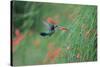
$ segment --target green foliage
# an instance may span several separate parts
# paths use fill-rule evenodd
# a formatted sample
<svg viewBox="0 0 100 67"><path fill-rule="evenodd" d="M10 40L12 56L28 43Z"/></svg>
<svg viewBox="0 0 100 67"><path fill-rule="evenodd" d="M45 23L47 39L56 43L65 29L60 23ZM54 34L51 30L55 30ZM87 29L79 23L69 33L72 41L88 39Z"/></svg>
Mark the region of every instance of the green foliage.
<svg viewBox="0 0 100 67"><path fill-rule="evenodd" d="M79 62L92 61L96 61L97 59L97 8L96 6L88 5L82 5L58 4L43 3L35 2L13 1L12 4L12 18L13 22L12 22L14 29L12 34L15 34L15 30L18 29L22 32L19 32L24 35L24 39L18 44L13 46L13 51L14 49L13 56L13 65L27 65L42 64L59 63ZM40 32L43 31L44 27L42 22L48 18L46 17L50 17L54 19L55 20L59 21L59 25L63 26L67 28L68 28L68 32L65 32L58 30L51 36L45 37L40 36ZM45 62L47 63L44 63L44 60L49 50L53 50L53 48L49 49L48 46L50 43L54 46L55 50L57 48L61 48L61 51L59 57L55 58L54 62L48 61ZM14 38L17 38L15 35ZM48 57L47 59L49 59Z"/></svg>

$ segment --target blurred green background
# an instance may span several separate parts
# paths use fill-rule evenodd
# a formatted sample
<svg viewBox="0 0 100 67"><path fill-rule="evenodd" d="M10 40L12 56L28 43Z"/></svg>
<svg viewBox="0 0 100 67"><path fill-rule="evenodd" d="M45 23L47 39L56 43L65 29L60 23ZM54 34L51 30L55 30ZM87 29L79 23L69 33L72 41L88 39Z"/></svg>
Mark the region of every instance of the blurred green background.
<svg viewBox="0 0 100 67"><path fill-rule="evenodd" d="M19 1L13 1L11 2L12 14L12 43L13 41L12 47L13 45L12 51L13 57L12 55L13 60L13 62L12 60L13 65L34 65L47 64L64 63L79 62L96 61L97 59L97 7L94 5L78 5L66 4L48 3L37 2ZM56 31L52 36L44 37L40 36L40 32L43 32L44 30L43 21L47 19L49 16L58 22L60 23L58 25L64 26L64 27L68 28L68 31L66 32L59 30Z"/></svg>

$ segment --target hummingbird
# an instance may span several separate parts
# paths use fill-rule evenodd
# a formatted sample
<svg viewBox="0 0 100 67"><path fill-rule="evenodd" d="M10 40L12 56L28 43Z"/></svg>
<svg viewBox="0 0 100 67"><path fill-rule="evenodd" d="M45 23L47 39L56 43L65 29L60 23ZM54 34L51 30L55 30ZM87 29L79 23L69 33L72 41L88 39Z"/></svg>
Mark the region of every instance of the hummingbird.
<svg viewBox="0 0 100 67"><path fill-rule="evenodd" d="M40 35L43 36L50 36L54 34L57 28L61 29L59 30L67 31L67 28L57 25L57 22L52 19L53 18L48 18L47 21L43 21L44 24L47 28L47 32L41 32Z"/></svg>

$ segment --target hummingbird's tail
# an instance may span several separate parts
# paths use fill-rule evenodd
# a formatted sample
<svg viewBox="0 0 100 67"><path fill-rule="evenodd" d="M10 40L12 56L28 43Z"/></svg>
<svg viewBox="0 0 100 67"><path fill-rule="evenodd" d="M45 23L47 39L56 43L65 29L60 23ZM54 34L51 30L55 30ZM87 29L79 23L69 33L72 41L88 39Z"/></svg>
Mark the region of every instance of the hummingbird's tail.
<svg viewBox="0 0 100 67"><path fill-rule="evenodd" d="M47 32L43 32L39 34L42 36L50 36L55 32L53 31L48 33Z"/></svg>
<svg viewBox="0 0 100 67"><path fill-rule="evenodd" d="M45 33L43 32L39 34L42 36L47 36L48 34L49 33Z"/></svg>

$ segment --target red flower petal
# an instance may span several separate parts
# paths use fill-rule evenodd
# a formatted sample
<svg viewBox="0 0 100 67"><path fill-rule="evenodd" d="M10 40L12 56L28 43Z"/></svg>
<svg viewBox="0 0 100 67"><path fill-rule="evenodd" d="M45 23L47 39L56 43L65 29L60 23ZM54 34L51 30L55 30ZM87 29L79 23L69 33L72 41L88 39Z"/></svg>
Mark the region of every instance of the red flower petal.
<svg viewBox="0 0 100 67"><path fill-rule="evenodd" d="M47 22L53 24L57 24L59 22L54 21L52 18L48 17L47 20Z"/></svg>
<svg viewBox="0 0 100 67"><path fill-rule="evenodd" d="M61 48L57 48L57 49L53 51L55 52L52 52L48 51L47 56L51 59L49 60L54 60L59 54L61 50Z"/></svg>
<svg viewBox="0 0 100 67"><path fill-rule="evenodd" d="M60 27L59 29L64 31L68 31L69 30L64 27Z"/></svg>
<svg viewBox="0 0 100 67"><path fill-rule="evenodd" d="M59 54L61 50L61 48L57 48L54 52L55 53L53 53L56 58Z"/></svg>
<svg viewBox="0 0 100 67"><path fill-rule="evenodd" d="M15 34L17 36L21 35L20 34L20 33L19 29L16 29Z"/></svg>
<svg viewBox="0 0 100 67"><path fill-rule="evenodd" d="M21 35L19 36L14 39L13 40L13 45L17 45L25 38L23 37L25 36Z"/></svg>

